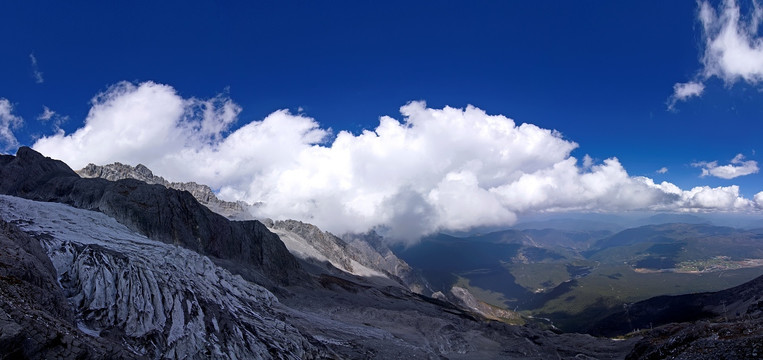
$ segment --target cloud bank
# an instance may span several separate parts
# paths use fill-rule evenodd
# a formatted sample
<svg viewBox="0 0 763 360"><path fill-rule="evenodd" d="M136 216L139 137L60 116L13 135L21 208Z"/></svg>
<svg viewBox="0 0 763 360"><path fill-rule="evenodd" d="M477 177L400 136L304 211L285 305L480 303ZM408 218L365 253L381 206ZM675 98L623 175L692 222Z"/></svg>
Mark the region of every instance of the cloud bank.
<svg viewBox="0 0 763 360"><path fill-rule="evenodd" d="M749 14L743 16L739 6L735 0L724 0L719 6L717 10L707 1L699 2L698 18L702 25L705 50L701 60L703 66L698 75L696 80L685 83L678 83L674 85L674 92L668 102L668 106L671 110L677 102L701 95L704 89L704 81L712 77L718 77L729 85L741 80L751 84L757 84L763 80L763 38L759 32L760 25L763 18L763 10L757 1L753 1Z"/></svg>
<svg viewBox="0 0 763 360"><path fill-rule="evenodd" d="M0 150L5 152L17 147L19 144L12 130L19 128L23 123L22 118L13 114L13 107L9 100L0 97Z"/></svg>
<svg viewBox="0 0 763 360"><path fill-rule="evenodd" d="M707 162L697 162L692 164L692 166L702 168L702 172L700 176L704 177L707 176L713 176L725 179L731 179L742 176L758 173L759 169L756 161L752 160L745 161L743 154L737 154L730 162L730 164L719 166L718 165L717 161Z"/></svg>
<svg viewBox="0 0 763 360"><path fill-rule="evenodd" d="M391 238L410 239L439 230L464 230L479 226L509 225L524 213L578 210L607 211L651 210L704 211L743 211L755 209L758 203L741 197L737 186L683 190L668 182L657 184L650 178L630 176L615 157L597 163L587 155L581 162L570 154L579 145L563 137L559 132L528 124L518 124L503 115L491 115L476 107L431 109L423 102L412 102L401 107L401 120L383 115L375 129L354 134L342 130L334 136L311 117L281 110L232 130L241 108L224 94L208 100L182 97L170 86L149 82L134 84L123 82L96 96L83 127L70 134L60 132L40 139L32 146L46 155L64 160L76 170L90 163L103 164L117 161L132 164L142 163L169 180L203 182L218 190L221 198L261 204L253 210L257 216L308 221L335 233L382 230Z"/></svg>

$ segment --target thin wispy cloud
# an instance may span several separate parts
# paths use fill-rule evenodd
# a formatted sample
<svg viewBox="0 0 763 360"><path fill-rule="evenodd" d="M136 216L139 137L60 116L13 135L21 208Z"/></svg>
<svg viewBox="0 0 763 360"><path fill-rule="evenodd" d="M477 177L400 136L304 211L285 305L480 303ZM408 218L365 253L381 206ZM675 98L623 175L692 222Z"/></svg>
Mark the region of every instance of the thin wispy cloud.
<svg viewBox="0 0 763 360"><path fill-rule="evenodd" d="M525 213L578 210L605 211L650 210L700 211L717 210L753 210L757 204L741 196L736 186L684 190L668 182L656 183L648 177L630 176L616 157L599 162L585 156L581 162L570 153L579 146L555 131L516 121L501 115L491 115L476 107L431 109L422 102L412 102L400 107L401 119L383 116L376 127L356 135L342 130L334 137L313 118L283 110L275 111L263 119L250 122L233 131L228 131L242 109L224 94L211 99L182 98L172 87L151 82L133 84L124 82L95 97L84 126L70 135L63 132L39 139L33 147L46 155L62 159L75 169L90 163L103 164L117 161L130 164L142 163L171 180L196 181L220 189L221 198L262 204L255 208L255 216L308 221L335 233L360 232L375 228L392 238L411 239L440 230L463 230L479 226L508 225Z"/></svg>
<svg viewBox="0 0 763 360"><path fill-rule="evenodd" d="M64 122L68 121L69 117L64 115L61 115L56 112L52 110L48 107L43 105L43 112L38 115L37 119L43 122L49 123L53 125L54 129L58 130Z"/></svg>
<svg viewBox="0 0 763 360"><path fill-rule="evenodd" d="M39 69L38 62L36 56L32 53L30 53L29 56L31 64L33 78L34 78L36 83L40 84L44 82L43 74Z"/></svg>
<svg viewBox="0 0 763 360"><path fill-rule="evenodd" d="M43 106L43 113L42 113L36 118L39 120L43 121L47 121L51 119L56 113L57 112L53 111L46 106Z"/></svg>
<svg viewBox="0 0 763 360"><path fill-rule="evenodd" d="M743 154L738 154L726 165L719 166L717 161L707 162L696 162L691 165L702 169L701 177L709 176L713 176L725 179L731 179L742 176L758 173L759 169L756 161L750 160L745 161Z"/></svg>
<svg viewBox="0 0 763 360"><path fill-rule="evenodd" d="M13 106L10 101L4 98L0 98L0 149L4 152L20 146L14 134L14 130L19 128L23 123L22 118L13 114Z"/></svg>
<svg viewBox="0 0 763 360"><path fill-rule="evenodd" d="M663 167L655 171L656 173L660 174L664 174L668 172L668 168L667 167Z"/></svg>
<svg viewBox="0 0 763 360"><path fill-rule="evenodd" d="M763 18L763 9L757 1L752 1L750 10L748 14L742 14L739 4L734 0L724 0L716 10L707 0L699 2L698 19L702 25L703 30L704 52L701 58L702 67L694 80L684 83L675 83L673 95L668 99L668 108L672 110L677 102L703 95L704 81L712 77L721 78L728 86L740 80L753 84L759 84L763 78L763 38L760 33L760 25Z"/></svg>

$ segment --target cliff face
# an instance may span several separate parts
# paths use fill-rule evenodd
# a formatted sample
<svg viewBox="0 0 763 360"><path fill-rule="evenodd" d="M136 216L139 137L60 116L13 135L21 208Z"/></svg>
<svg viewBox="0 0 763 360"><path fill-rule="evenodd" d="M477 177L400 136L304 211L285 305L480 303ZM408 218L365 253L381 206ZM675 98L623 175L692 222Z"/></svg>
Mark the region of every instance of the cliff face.
<svg viewBox="0 0 763 360"><path fill-rule="evenodd" d="M78 208L100 211L132 229L152 239L171 244L175 244L229 263L240 264L243 273L264 284L288 284L298 282L306 277L295 258L290 254L279 238L258 221L231 222L203 206L188 192L170 189L160 185L150 185L134 179L125 179L114 182L103 179L83 179L62 162L45 157L31 149L22 146L16 156L0 155L0 193L41 201L64 203Z"/></svg>
<svg viewBox="0 0 763 360"><path fill-rule="evenodd" d="M112 181L116 181L124 179L134 179L142 181L149 184L156 184L161 185L167 188L190 192L197 201L211 210L232 220L253 220L253 218L247 209L251 206L243 202L229 202L218 199L209 186L195 183L196 182L170 182L160 176L154 175L152 171L140 163L135 167L117 162L112 164L101 166L93 164L89 164L83 169L76 171L82 178L100 178Z"/></svg>

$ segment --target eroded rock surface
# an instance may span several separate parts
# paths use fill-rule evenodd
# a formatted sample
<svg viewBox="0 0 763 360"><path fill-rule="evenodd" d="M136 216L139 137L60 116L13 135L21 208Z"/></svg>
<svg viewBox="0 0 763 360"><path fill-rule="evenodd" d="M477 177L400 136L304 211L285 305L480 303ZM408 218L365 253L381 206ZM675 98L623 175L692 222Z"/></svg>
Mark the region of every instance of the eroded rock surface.
<svg viewBox="0 0 763 360"><path fill-rule="evenodd" d="M121 344L133 355L151 358L316 358L321 352L310 341L316 341L303 335L294 327L280 319L284 316L277 298L266 289L243 279L216 265L208 258L187 249L154 241L137 234L103 214L54 203L40 203L8 196L0 196L0 207L3 219L36 238L49 259L46 271L35 271L31 274L49 274L53 268L55 276L48 276L43 283L50 300L37 303L52 309L51 314L61 313L63 321L79 328L78 334L90 334L89 339L108 339ZM44 259L34 263L36 267L45 266ZM66 296L70 308L58 293ZM61 285L54 288L56 278Z"/></svg>

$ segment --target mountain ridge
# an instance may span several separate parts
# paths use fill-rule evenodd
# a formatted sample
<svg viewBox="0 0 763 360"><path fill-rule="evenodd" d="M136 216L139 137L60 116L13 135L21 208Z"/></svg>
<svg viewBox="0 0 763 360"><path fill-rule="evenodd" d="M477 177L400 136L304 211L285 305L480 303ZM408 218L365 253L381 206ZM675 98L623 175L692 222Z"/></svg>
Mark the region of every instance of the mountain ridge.
<svg viewBox="0 0 763 360"><path fill-rule="evenodd" d="M219 199L208 185L200 184L193 182L171 182L160 176L155 175L151 170L142 164L132 166L117 162L110 164L101 166L90 163L85 167L74 172L84 178L101 178L112 181L116 181L130 178L142 181L148 184L158 184L173 189L190 192L201 204L207 207L211 210L232 220L252 220L255 218L249 213L248 208L252 206L241 201L234 202L224 201Z"/></svg>

